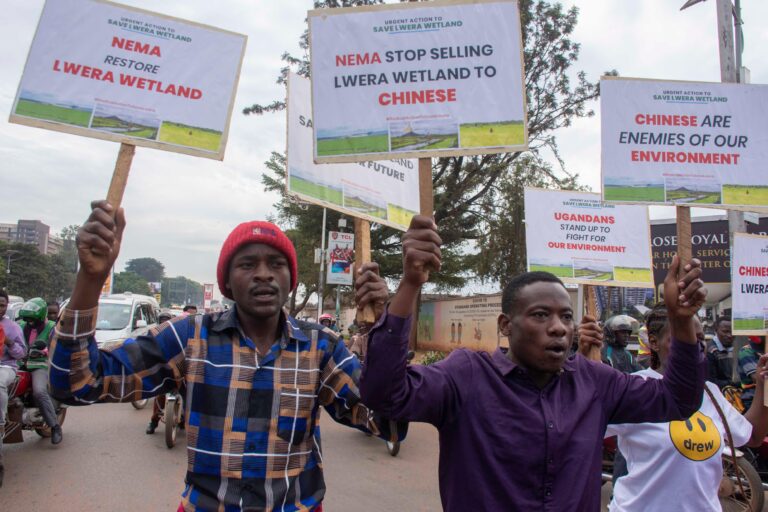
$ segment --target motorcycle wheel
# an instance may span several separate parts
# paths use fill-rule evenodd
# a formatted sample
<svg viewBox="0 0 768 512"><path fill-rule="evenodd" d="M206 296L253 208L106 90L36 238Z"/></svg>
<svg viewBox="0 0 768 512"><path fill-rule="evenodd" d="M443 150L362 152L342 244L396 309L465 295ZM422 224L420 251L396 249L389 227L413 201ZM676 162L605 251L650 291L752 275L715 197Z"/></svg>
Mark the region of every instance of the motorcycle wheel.
<svg viewBox="0 0 768 512"><path fill-rule="evenodd" d="M50 427L44 423L43 426L34 429L39 436L43 438L50 438L52 434ZM62 407L58 410L57 415L57 420L59 425L62 426L64 422L66 415L67 409Z"/></svg>
<svg viewBox="0 0 768 512"><path fill-rule="evenodd" d="M142 399L140 400L136 400L131 402L131 404L135 409L140 410L145 408L148 402L148 399Z"/></svg>
<svg viewBox="0 0 768 512"><path fill-rule="evenodd" d="M387 449L389 453L392 457L396 457L399 452L400 448L400 442L396 441L392 442L393 441L386 441Z"/></svg>
<svg viewBox="0 0 768 512"><path fill-rule="evenodd" d="M718 494L723 512L750 511L761 512L764 504L764 494L760 477L756 469L743 457L737 457L735 468L730 457L723 457L723 477ZM739 486L739 479L744 490L744 496Z"/></svg>
<svg viewBox="0 0 768 512"><path fill-rule="evenodd" d="M170 449L174 447L180 418L179 411L180 413L180 403L179 399L172 400L167 398L164 411L165 427L165 438L166 446Z"/></svg>

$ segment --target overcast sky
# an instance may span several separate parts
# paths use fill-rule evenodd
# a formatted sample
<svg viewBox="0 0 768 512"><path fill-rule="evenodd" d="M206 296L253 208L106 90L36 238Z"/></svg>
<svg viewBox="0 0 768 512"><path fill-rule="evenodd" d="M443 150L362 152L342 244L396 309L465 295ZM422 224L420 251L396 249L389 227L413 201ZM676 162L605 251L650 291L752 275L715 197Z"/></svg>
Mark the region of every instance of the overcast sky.
<svg viewBox="0 0 768 512"><path fill-rule="evenodd" d="M311 1L195 0L124 0L127 4L245 34L249 38L234 110L225 159L221 162L139 147L136 152L123 204L129 221L117 270L129 259L148 256L163 261L168 276L184 275L200 282L215 282L215 269L221 242L237 223L268 216L277 197L264 192L260 179L270 152L285 149L285 115L244 116L240 113L243 107L284 97L284 89L276 83L283 51L299 53L298 42ZM720 81L714 0L710 0L682 12L678 10L685 0L585 0L563 2L566 7L578 2L581 12L574 39L583 45L578 69L586 70L589 80L597 80L604 70L617 69L622 76L703 81ZM106 195L119 144L12 124L0 121L0 196L3 205L0 222L14 222L20 218L42 220L56 232L66 225L82 223L89 213L89 201ZM44 0L7 0L0 21L0 110L7 120ZM599 107L595 102L596 116L556 133L568 169L580 174L583 182L598 192L600 185ZM752 83L765 83L768 73L766 60L768 4L765 0L742 0L745 38L744 64L751 69ZM652 217L669 216L671 209L653 208Z"/></svg>

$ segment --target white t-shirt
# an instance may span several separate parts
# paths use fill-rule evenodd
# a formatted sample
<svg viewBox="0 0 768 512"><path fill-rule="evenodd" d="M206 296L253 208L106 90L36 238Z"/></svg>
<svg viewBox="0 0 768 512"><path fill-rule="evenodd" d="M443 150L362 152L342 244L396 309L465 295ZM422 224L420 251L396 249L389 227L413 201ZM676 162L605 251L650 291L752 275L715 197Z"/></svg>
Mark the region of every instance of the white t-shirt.
<svg viewBox="0 0 768 512"><path fill-rule="evenodd" d="M618 447L627 460L628 474L617 480L609 508L610 512L653 511L719 511L718 489L722 476L721 454L727 442L724 426L708 394L704 393L702 407L688 420L662 423L648 423L608 425L605 437L618 435ZM715 384L706 382L727 418L735 447L744 446L751 436L752 426L748 420L729 404ZM662 379L662 375L650 368L634 373L645 378Z"/></svg>

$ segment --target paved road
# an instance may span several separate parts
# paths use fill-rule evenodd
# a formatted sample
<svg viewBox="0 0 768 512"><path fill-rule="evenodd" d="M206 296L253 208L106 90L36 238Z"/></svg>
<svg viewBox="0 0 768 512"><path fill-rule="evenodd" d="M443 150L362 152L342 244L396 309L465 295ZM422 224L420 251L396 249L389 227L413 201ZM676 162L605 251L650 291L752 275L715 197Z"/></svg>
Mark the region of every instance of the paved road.
<svg viewBox="0 0 768 512"><path fill-rule="evenodd" d="M181 432L176 448L167 450L161 430L153 436L144 435L144 429L150 415L150 408L138 412L128 404L109 404L69 409L64 427L64 442L56 447L33 433L25 433L25 443L4 446L6 473L4 485L0 492L1 510L76 512L99 510L176 511L186 468L185 437ZM384 442L335 423L324 414L322 422L325 473L328 488L324 508L329 512L349 512L361 510L372 512L390 512L394 510L420 512L441 510L437 477L438 443L436 429L424 424L413 424L398 456L393 458L387 453ZM609 497L610 485L602 488L603 505Z"/></svg>

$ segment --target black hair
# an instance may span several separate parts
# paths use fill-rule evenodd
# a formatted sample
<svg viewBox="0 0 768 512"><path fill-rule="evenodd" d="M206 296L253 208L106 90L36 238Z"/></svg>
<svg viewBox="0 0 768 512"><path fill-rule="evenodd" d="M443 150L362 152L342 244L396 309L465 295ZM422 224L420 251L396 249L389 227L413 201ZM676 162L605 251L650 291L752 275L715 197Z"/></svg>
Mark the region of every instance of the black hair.
<svg viewBox="0 0 768 512"><path fill-rule="evenodd" d="M665 303L659 302L647 313L645 322L649 338L652 334L658 340L662 339L669 325L668 320L668 312ZM651 368L655 370L659 368L661 364L657 351L651 350Z"/></svg>
<svg viewBox="0 0 768 512"><path fill-rule="evenodd" d="M728 315L721 315L716 318L714 326L715 326L716 330L723 321L731 322L731 317Z"/></svg>
<svg viewBox="0 0 768 512"><path fill-rule="evenodd" d="M565 286L559 278L548 272L536 271L534 272L526 272L512 278L505 287L502 296L502 312L506 314L510 313L515 305L519 291L526 286L539 282L557 283L565 289Z"/></svg>
<svg viewBox="0 0 768 512"><path fill-rule="evenodd" d="M48 307L52 306L56 306L58 308L60 308L60 305L58 301L51 301L46 303Z"/></svg>
<svg viewBox="0 0 768 512"><path fill-rule="evenodd" d="M7 292L3 289L0 289L0 297L4 297L6 300L6 302L9 302L9 296Z"/></svg>
<svg viewBox="0 0 768 512"><path fill-rule="evenodd" d="M183 312L187 312L188 310L193 309L197 310L197 306L192 304L188 304L183 307Z"/></svg>

